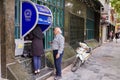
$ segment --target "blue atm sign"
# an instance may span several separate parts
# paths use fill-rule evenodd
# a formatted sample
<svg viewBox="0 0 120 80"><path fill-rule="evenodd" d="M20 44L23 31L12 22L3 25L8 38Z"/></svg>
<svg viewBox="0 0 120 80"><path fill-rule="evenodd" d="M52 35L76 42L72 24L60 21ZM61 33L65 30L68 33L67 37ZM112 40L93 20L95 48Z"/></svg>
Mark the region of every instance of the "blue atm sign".
<svg viewBox="0 0 120 80"><path fill-rule="evenodd" d="M36 4L36 6L39 13L40 11L40 14L49 15L51 15L51 10L50 12L49 8L45 7L46 6Z"/></svg>
<svg viewBox="0 0 120 80"><path fill-rule="evenodd" d="M37 13L34 6L30 3L28 2L23 2L22 5L22 19L21 23L22 21L21 26L21 36L23 37L27 35L33 28L33 26L35 26L36 21L37 17Z"/></svg>
<svg viewBox="0 0 120 80"><path fill-rule="evenodd" d="M21 31L20 29L21 34L21 38L25 37L25 36L31 32L35 27L37 24L40 25L41 30L42 28L42 32L43 32L50 28L52 23L52 17L53 19L52 14L52 13L50 9L48 7L41 5L39 5L30 1L22 1L21 4L21 8L22 6L21 11L21 21L20 19L21 23Z"/></svg>

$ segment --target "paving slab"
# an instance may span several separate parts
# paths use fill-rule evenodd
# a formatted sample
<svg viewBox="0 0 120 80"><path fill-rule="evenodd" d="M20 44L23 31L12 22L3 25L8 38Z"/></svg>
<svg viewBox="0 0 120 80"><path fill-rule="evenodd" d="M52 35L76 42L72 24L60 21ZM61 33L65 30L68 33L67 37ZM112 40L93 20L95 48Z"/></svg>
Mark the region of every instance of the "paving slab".
<svg viewBox="0 0 120 80"><path fill-rule="evenodd" d="M64 69L62 71L63 75L62 73L62 79L59 80L120 80L120 61L119 63L120 59L120 40L119 38L117 44L115 40L112 41L114 42L107 42L103 44L99 47L95 49L94 49L92 53L93 53L91 57L87 60L85 64L80 67L76 72L71 72L71 65L70 65ZM47 79L48 80L54 80L54 76L52 76Z"/></svg>

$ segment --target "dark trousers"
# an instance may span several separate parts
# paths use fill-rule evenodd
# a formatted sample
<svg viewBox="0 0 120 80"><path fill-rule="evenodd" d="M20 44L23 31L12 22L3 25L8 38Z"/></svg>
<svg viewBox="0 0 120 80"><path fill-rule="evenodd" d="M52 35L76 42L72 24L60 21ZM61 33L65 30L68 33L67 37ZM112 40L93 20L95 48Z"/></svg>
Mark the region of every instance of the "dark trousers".
<svg viewBox="0 0 120 80"><path fill-rule="evenodd" d="M57 59L56 60L56 56L58 52L58 50L53 50L53 53L54 63L56 71L56 76L61 76L61 66L62 60L63 52L61 53L59 58Z"/></svg>

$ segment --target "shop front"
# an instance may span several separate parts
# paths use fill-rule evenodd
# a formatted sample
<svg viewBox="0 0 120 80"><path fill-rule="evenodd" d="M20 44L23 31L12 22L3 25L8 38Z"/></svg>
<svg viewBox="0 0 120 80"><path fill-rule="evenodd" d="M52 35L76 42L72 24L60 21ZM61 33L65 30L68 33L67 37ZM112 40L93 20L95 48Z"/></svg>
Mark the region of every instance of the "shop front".
<svg viewBox="0 0 120 80"><path fill-rule="evenodd" d="M61 28L63 31L64 29L63 30L64 20L64 0L42 0L44 1L38 0L34 0L28 1L31 3L27 3L29 2L23 4L22 6L20 3L21 3L20 0L15 0L15 39L16 47L15 54L16 58L17 58L21 57L22 54L22 58L24 58L27 62L28 60L31 61L30 58L28 59L30 53L31 55L31 41L28 39L26 39L27 34L28 34L33 30L36 25L42 26L41 27L41 28L43 32L44 36L44 40L43 40L45 52L46 54L46 51L49 51L51 47L50 48L49 41L53 40L54 35L53 34L53 28L57 26ZM43 57L42 64L42 68L45 68L46 62L45 63L46 59L45 61L45 54ZM27 9L28 7L32 8L32 12L31 14L31 9ZM28 6L23 6L26 4L30 5ZM21 9L25 10L21 12ZM25 52L25 56L24 54ZM21 8L22 7L24 8ZM22 14L24 15L21 15Z"/></svg>

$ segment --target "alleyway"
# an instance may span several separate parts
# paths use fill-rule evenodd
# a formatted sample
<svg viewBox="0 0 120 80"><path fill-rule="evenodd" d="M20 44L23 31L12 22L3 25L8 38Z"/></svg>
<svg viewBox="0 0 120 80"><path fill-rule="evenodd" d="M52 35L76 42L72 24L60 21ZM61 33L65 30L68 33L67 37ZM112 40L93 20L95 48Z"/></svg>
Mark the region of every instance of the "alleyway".
<svg viewBox="0 0 120 80"><path fill-rule="evenodd" d="M120 41L119 39L117 44L115 41L115 40L112 42L103 44L102 46L97 48L94 51L93 49L93 53L89 60L83 65L75 72L71 72L70 70L70 66L69 66L63 70L63 75L61 80L120 80ZM46 80L54 80L53 77L51 77Z"/></svg>

